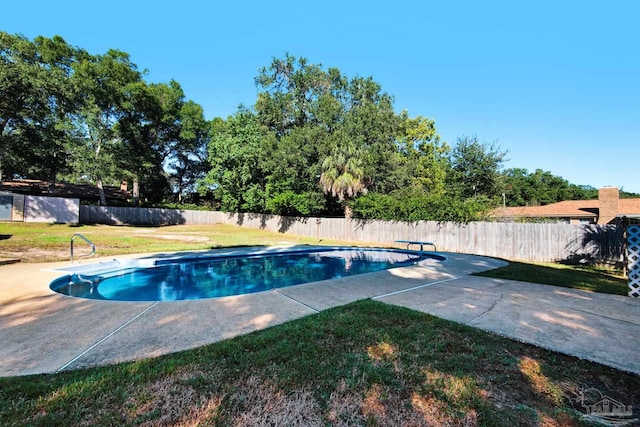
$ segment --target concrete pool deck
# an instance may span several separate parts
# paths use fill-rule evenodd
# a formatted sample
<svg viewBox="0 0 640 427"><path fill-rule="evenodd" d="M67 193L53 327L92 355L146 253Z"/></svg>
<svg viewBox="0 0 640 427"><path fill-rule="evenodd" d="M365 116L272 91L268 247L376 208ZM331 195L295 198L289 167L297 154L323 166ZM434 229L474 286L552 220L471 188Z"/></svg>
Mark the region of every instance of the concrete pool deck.
<svg viewBox="0 0 640 427"><path fill-rule="evenodd" d="M8 264L0 266L0 377L46 373L135 360L193 348L272 326L365 298L405 307L476 327L501 335L640 375L640 301L632 298L529 283L473 276L469 274L505 265L503 261L479 256L444 253L448 260L326 281L300 285L247 295L200 300L165 302L125 302L78 299L57 294L49 289L49 282L64 274L54 269L69 266L69 262L42 264ZM216 252L244 252L258 249L243 248Z"/></svg>

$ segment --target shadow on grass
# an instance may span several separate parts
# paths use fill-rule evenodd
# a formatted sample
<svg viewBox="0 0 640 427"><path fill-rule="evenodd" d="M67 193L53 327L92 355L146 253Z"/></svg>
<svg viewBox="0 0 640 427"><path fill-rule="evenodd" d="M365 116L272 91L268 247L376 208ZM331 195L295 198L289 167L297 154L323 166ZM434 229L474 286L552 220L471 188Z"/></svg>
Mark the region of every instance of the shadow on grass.
<svg viewBox="0 0 640 427"><path fill-rule="evenodd" d="M562 265L541 265L516 262L510 262L507 266L475 274L479 276L513 280L557 286L625 296L628 294L628 285L625 279L609 272L594 268Z"/></svg>

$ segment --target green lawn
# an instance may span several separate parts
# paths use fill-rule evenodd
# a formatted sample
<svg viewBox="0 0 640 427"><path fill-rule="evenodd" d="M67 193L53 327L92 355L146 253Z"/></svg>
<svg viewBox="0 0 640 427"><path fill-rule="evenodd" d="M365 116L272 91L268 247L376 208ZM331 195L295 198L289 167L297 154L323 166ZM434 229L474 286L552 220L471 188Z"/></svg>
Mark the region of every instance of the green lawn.
<svg viewBox="0 0 640 427"><path fill-rule="evenodd" d="M42 262L68 260L70 256L70 239L74 233L81 233L96 244L97 250L96 256L110 256L124 254L214 249L222 247L300 244L346 244L344 242L325 240L319 243L316 239L227 225L184 225L153 227L90 225L74 226L59 224L23 223L0 223L0 258L16 258L23 262ZM76 256L90 252L89 246L80 239L75 239L74 250Z"/></svg>
<svg viewBox="0 0 640 427"><path fill-rule="evenodd" d="M572 266L561 264L537 264L518 262L510 262L508 266L476 274L482 276L522 281L545 284L619 295L628 295L628 282L619 271L609 270L584 266Z"/></svg>

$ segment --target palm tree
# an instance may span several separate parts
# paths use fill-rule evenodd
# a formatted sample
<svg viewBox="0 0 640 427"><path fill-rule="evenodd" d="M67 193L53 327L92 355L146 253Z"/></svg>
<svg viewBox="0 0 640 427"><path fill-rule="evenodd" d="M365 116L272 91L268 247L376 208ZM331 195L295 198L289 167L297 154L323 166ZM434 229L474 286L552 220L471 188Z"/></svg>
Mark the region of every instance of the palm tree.
<svg viewBox="0 0 640 427"><path fill-rule="evenodd" d="M359 194L367 192L364 182L364 172L361 163L360 154L353 143L349 141L341 145L338 145L332 154L325 158L322 164L322 173L320 177L320 183L325 194L331 193L344 206L345 212L345 218L351 218L351 212L347 202Z"/></svg>

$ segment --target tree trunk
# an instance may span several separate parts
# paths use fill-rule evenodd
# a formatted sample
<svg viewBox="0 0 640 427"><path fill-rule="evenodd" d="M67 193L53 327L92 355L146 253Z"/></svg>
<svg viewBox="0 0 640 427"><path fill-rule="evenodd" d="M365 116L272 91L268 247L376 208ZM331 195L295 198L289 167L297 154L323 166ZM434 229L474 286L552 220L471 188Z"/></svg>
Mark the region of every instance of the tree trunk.
<svg viewBox="0 0 640 427"><path fill-rule="evenodd" d="M351 219L352 217L352 211L350 207L346 202L344 205L344 211L345 219Z"/></svg>
<svg viewBox="0 0 640 427"><path fill-rule="evenodd" d="M101 206L105 206L107 205L106 198L102 181L99 177L96 182L99 194L99 205Z"/></svg>
<svg viewBox="0 0 640 427"><path fill-rule="evenodd" d="M133 196L133 200L134 206L138 207L139 205L139 200L140 196L139 191L139 184L138 179L136 176L133 180L133 190L132 188Z"/></svg>
<svg viewBox="0 0 640 427"><path fill-rule="evenodd" d="M107 206L106 197L100 172L98 172L96 182L99 194L99 206ZM102 138L98 138L96 146L94 159L97 167L99 160L99 154L101 150Z"/></svg>
<svg viewBox="0 0 640 427"><path fill-rule="evenodd" d="M55 194L56 176L53 172L49 180L48 187L48 195L51 196Z"/></svg>

